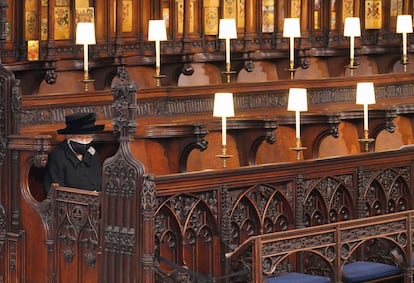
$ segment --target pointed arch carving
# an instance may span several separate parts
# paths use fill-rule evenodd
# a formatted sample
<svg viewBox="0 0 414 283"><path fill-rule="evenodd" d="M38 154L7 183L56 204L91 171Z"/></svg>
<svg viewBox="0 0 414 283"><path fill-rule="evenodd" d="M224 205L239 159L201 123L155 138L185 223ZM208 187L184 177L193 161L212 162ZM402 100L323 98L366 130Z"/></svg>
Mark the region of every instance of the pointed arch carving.
<svg viewBox="0 0 414 283"><path fill-rule="evenodd" d="M229 245L234 248L250 236L255 235L287 230L293 227L293 212L289 203L288 197L284 193L287 188L276 187L266 184L260 184L247 189L241 194L235 202L230 214L230 218L232 229L232 243Z"/></svg>
<svg viewBox="0 0 414 283"><path fill-rule="evenodd" d="M213 201L214 196L202 194L198 195L188 194L179 194L164 200L158 208L155 215L157 225L155 230L156 242L160 245L168 245L168 249L163 249L163 251L168 250L168 254L160 255L172 261L177 261L178 258L183 258L186 262L175 262L180 265L186 265L191 269L197 267L203 269L195 271L205 274L212 274L214 269L219 268L219 260L212 255L220 253L213 253L213 248L217 248L220 240L219 233L219 228L217 220L217 201ZM196 259L201 255L205 255L206 265L197 265Z"/></svg>
<svg viewBox="0 0 414 283"><path fill-rule="evenodd" d="M355 209L353 203L353 186L355 178L352 174L345 174L347 175L331 176L325 177L321 179L317 178L306 180L305 181L304 189L306 197L303 203L304 207L305 226L311 226L352 219L355 217L353 213Z"/></svg>
<svg viewBox="0 0 414 283"><path fill-rule="evenodd" d="M410 168L406 167L398 167L400 168L387 169L379 171L363 171L361 178L361 183L363 191L362 195L365 205L364 216L371 216L395 212L407 210L412 208L412 198L410 190Z"/></svg>

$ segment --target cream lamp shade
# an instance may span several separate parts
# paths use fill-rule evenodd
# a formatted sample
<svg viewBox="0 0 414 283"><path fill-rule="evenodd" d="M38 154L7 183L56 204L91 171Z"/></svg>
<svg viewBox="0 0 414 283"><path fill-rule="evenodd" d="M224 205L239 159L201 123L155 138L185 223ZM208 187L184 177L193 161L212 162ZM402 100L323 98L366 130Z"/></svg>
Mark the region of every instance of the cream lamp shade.
<svg viewBox="0 0 414 283"><path fill-rule="evenodd" d="M90 22L79 22L77 23L76 36L76 44L82 44L87 45L96 44L94 23Z"/></svg>
<svg viewBox="0 0 414 283"><path fill-rule="evenodd" d="M237 34L236 25L235 19L220 19L219 28L219 39L235 39L237 38Z"/></svg>
<svg viewBox="0 0 414 283"><path fill-rule="evenodd" d="M397 23L396 32L399 33L412 33L413 31L413 27L412 16L410 15L398 15L397 18Z"/></svg>
<svg viewBox="0 0 414 283"><path fill-rule="evenodd" d="M375 104L376 102L375 96L374 85L372 82L359 82L361 83L357 83L356 103L357 104L362 105Z"/></svg>
<svg viewBox="0 0 414 283"><path fill-rule="evenodd" d="M360 19L357 17L347 17L346 19L345 17L344 32L344 36L354 36L358 37L361 36Z"/></svg>
<svg viewBox="0 0 414 283"><path fill-rule="evenodd" d="M148 41L166 41L167 39L166 28L165 21L163 20L150 20L149 22L148 37Z"/></svg>
<svg viewBox="0 0 414 283"><path fill-rule="evenodd" d="M283 37L299 37L301 36L300 27L300 22L299 18L285 18L284 21L283 33Z"/></svg>
<svg viewBox="0 0 414 283"><path fill-rule="evenodd" d="M307 99L307 90L303 88L290 88L289 92L288 105L288 111L306 111L308 110Z"/></svg>
<svg viewBox="0 0 414 283"><path fill-rule="evenodd" d="M233 93L216 93L214 99L214 105L213 116L216 117L233 117L234 115Z"/></svg>

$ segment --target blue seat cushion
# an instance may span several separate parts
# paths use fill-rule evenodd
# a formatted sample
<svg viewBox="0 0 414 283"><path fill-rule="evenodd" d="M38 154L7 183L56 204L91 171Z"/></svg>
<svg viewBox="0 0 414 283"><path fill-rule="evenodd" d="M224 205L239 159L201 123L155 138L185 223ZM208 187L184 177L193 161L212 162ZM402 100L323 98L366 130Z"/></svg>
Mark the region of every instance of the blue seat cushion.
<svg viewBox="0 0 414 283"><path fill-rule="evenodd" d="M357 261L349 264L345 264L343 268L343 283L352 283L363 282L376 279L382 278L399 274L401 270L397 266L380 263L375 262L361 261Z"/></svg>
<svg viewBox="0 0 414 283"><path fill-rule="evenodd" d="M329 278L321 276L305 274L301 273L291 272L292 273L287 273L279 276L268 278L267 277L267 282L270 283L293 283L291 282L298 283L329 283L331 282Z"/></svg>

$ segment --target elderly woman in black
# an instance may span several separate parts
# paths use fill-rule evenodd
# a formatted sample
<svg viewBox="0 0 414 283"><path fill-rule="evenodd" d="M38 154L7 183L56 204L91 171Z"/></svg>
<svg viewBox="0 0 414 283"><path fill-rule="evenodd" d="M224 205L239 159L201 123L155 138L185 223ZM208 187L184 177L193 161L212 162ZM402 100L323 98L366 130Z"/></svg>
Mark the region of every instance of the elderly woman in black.
<svg viewBox="0 0 414 283"><path fill-rule="evenodd" d="M52 183L56 183L60 186L70 187L88 190L97 191L101 191L101 162L98 154L91 144L95 133L100 132L104 129L104 125L95 125L96 117L95 113L75 113L65 117L66 128L58 130L57 133L65 135L65 140L56 146L49 154L44 181L44 186L47 193L50 189Z"/></svg>

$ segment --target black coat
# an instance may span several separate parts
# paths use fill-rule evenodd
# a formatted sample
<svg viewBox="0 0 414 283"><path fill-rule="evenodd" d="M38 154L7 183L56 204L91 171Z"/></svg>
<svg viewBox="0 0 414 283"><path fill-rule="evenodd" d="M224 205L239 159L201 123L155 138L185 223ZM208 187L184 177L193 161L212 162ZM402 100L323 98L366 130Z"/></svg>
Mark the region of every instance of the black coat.
<svg viewBox="0 0 414 283"><path fill-rule="evenodd" d="M47 193L49 191L52 183L57 183L61 186L95 191L100 191L102 182L101 177L101 162L98 153L96 152L92 155L89 151L84 155L82 160L78 159L73 151L69 147L67 141L65 140L54 148L49 154L44 180L44 186Z"/></svg>

